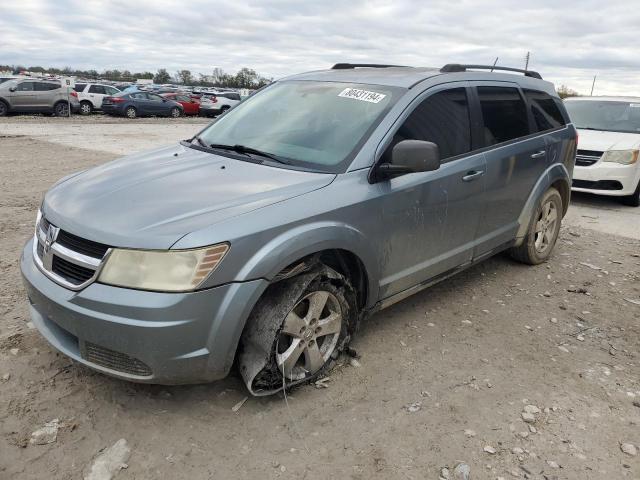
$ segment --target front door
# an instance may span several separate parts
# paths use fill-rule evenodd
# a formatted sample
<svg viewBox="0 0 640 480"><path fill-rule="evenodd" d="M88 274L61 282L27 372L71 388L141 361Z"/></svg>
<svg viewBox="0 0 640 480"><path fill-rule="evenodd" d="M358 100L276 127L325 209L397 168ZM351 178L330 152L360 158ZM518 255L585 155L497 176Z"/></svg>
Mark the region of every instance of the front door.
<svg viewBox="0 0 640 480"><path fill-rule="evenodd" d="M389 155L394 144L406 139L431 141L439 146L442 164L437 171L408 174L376 183L379 193L377 209L382 239L378 246L380 262L380 298L386 298L471 261L480 215L483 210L485 161L483 153L473 153L468 89L465 84L456 83L437 87L429 90L415 102L416 106L393 134L393 138L384 155Z"/></svg>
<svg viewBox="0 0 640 480"><path fill-rule="evenodd" d="M10 94L10 99L13 109L18 110L31 110L35 109L34 103L35 103L35 81L23 81L16 86L16 90Z"/></svg>

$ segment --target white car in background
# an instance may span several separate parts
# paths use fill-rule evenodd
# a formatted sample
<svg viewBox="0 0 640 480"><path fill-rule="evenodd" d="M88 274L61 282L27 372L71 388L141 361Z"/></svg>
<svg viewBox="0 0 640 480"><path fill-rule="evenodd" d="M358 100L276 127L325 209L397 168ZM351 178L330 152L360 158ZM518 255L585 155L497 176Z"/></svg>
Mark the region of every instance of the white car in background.
<svg viewBox="0 0 640 480"><path fill-rule="evenodd" d="M575 97L565 100L565 105L573 124L578 128L579 140L571 190L618 197L625 205L640 206L640 161L638 157L640 148L640 97Z"/></svg>
<svg viewBox="0 0 640 480"><path fill-rule="evenodd" d="M200 100L200 114L209 117L221 114L234 107L241 102L240 94L236 92L216 92L212 93L202 93Z"/></svg>
<svg viewBox="0 0 640 480"><path fill-rule="evenodd" d="M80 114L87 115L93 112L92 111L101 109L103 99L107 96L112 96L120 93L120 90L113 86L93 83L84 83L80 82L75 85L74 89L78 94L78 99L80 102Z"/></svg>

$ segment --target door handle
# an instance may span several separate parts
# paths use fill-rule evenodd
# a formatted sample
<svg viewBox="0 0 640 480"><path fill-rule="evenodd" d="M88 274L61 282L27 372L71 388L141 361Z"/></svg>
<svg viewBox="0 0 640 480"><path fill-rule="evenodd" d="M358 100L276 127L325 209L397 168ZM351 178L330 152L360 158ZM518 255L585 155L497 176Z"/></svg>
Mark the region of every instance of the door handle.
<svg viewBox="0 0 640 480"><path fill-rule="evenodd" d="M545 150L541 150L531 155L532 160L533 159L540 158L546 155L546 151Z"/></svg>
<svg viewBox="0 0 640 480"><path fill-rule="evenodd" d="M472 181L481 176L484 175L484 171L481 170L477 171L473 170L468 172L467 173L464 177L463 175L462 179L463 181L468 182Z"/></svg>

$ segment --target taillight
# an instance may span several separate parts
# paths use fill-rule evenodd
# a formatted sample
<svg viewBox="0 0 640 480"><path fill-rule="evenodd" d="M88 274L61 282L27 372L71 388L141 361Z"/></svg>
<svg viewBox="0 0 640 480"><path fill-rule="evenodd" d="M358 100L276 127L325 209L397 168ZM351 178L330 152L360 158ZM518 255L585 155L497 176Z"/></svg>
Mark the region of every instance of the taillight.
<svg viewBox="0 0 640 480"><path fill-rule="evenodd" d="M72 96L76 98L78 98L78 95L76 91L72 90L70 93L70 96Z"/></svg>
<svg viewBox="0 0 640 480"><path fill-rule="evenodd" d="M212 97L211 99L211 103L217 103L218 99L217 101L217 97Z"/></svg>
<svg viewBox="0 0 640 480"><path fill-rule="evenodd" d="M110 101L113 103L121 103L125 101L125 99L121 97L109 97Z"/></svg>

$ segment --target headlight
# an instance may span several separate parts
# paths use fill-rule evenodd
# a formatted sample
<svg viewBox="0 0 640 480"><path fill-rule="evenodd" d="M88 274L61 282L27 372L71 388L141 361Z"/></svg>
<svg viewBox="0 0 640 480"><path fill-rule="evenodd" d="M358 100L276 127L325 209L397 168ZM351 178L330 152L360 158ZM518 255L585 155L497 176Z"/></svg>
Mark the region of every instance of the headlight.
<svg viewBox="0 0 640 480"><path fill-rule="evenodd" d="M622 164L627 165L633 164L637 161L639 150L611 150L605 152L602 158L602 162L613 162Z"/></svg>
<svg viewBox="0 0 640 480"><path fill-rule="evenodd" d="M198 249L168 251L146 250L112 249L97 280L102 283L118 286L145 290L164 291L191 291L196 289L219 264L229 249L228 244L220 244Z"/></svg>

